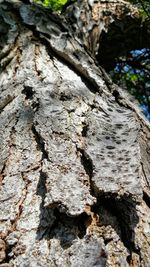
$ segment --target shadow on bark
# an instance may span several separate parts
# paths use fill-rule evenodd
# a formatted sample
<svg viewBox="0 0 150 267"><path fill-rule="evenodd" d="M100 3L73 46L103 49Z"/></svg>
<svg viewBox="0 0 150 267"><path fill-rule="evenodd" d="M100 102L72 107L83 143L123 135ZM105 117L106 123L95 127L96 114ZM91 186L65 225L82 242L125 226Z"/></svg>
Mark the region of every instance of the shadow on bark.
<svg viewBox="0 0 150 267"><path fill-rule="evenodd" d="M41 172L40 178L37 189L37 194L41 196L42 200L40 208L40 221L39 226L37 232L37 240L45 239L49 240L54 238L60 241L60 244L63 249L66 249L70 247L75 239L80 238L82 239L87 233L87 228L88 226L87 221L91 220L90 215L83 213L78 216L72 217L67 214L59 212L59 203L55 203L52 207L44 207L44 201L46 193L46 173ZM127 249L129 253L128 261L130 262L131 257L133 252L140 255L140 249L136 246L135 241L135 232L134 230L139 221L139 218L136 211L136 202L129 196L125 195L119 198L118 199L117 194L113 194L107 195L104 194L97 196L97 202L92 208L92 212L98 215L100 219L98 223L98 227L105 226L111 226L119 236L124 245ZM103 235L105 246L110 240L104 239ZM115 218L115 221L112 219Z"/></svg>
<svg viewBox="0 0 150 267"><path fill-rule="evenodd" d="M110 225L116 232L127 249L130 255L128 257L128 261L129 263L132 257L132 253L134 252L140 255L140 248L137 247L135 243L135 230L134 230L139 221L139 217L138 217L136 209L136 205L137 203L128 195L123 195L122 197L118 198L116 194L113 194L107 195L104 194L97 197L97 204L92 207L92 211L98 215L100 219L100 226L105 225L103 226L108 226ZM106 246L110 240L104 240ZM115 222L114 224L113 218L117 219L117 223Z"/></svg>
<svg viewBox="0 0 150 267"><path fill-rule="evenodd" d="M85 222L89 216L85 213L81 214L82 215L72 217L66 214L59 211L59 203L55 203L52 207L45 207L44 205L44 201L46 193L46 174L41 171L40 176L40 178L37 189L37 194L41 196L42 200L40 207L40 221L37 232L37 240L39 240L44 239L49 240L54 238L59 240L61 245L63 249L66 249L72 245L73 240L77 239L79 236L79 238L83 238L85 236L86 232Z"/></svg>
<svg viewBox="0 0 150 267"><path fill-rule="evenodd" d="M146 23L141 23L141 19L140 17L137 21L133 18L132 17L126 16L124 20L120 23L119 19L110 24L109 28L107 32L107 33L103 31L100 38L100 44L97 59L101 66L105 68L108 71L112 70L115 67L116 63L116 58L118 58L121 56L125 56L130 52L128 51L145 48L143 47L149 48L149 35L147 30Z"/></svg>

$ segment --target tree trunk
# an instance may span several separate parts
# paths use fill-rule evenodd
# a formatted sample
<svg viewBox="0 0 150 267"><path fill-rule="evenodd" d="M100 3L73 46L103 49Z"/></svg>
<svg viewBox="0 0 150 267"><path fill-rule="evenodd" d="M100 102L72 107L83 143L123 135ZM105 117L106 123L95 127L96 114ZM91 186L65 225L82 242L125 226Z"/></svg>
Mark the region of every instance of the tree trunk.
<svg viewBox="0 0 150 267"><path fill-rule="evenodd" d="M135 105L130 101L121 88L113 84L103 69L95 64L95 60L85 51L82 39L75 35L63 16L54 14L36 6L16 1L1 1L0 12L0 44L1 48L0 55L1 62L0 79L1 97L0 101L1 119L0 135L1 139L1 171L0 184L1 188L0 199L0 266L5 267L45 266L74 267L95 267L134 266L150 267L150 190L150 173L149 168L150 156L150 136L149 125Z"/></svg>

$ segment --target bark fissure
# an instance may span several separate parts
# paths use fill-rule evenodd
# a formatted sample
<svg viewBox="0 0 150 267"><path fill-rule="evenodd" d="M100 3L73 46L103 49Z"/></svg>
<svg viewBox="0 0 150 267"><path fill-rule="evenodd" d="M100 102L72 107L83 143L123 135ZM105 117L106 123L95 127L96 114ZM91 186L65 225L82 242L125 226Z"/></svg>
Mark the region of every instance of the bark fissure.
<svg viewBox="0 0 150 267"><path fill-rule="evenodd" d="M3 241L5 242L4 250L4 254L3 261L0 256L0 262L2 262L2 264L8 263L9 265L10 260L14 258L14 255L13 250L15 250L16 244L16 242L13 244L12 245L7 242L7 237L12 234L13 234L13 232L17 231L17 223L19 220L21 216L24 202L26 199L28 191L28 188L31 182L26 176L24 173L21 173L22 180L26 183L25 184L21 194L21 196L17 203L16 204L16 210L15 219L14 217L12 221L11 219L11 224L9 229L7 233L7 236L5 236ZM9 200L10 199L5 199L5 201ZM0 240L2 240L1 238Z"/></svg>
<svg viewBox="0 0 150 267"><path fill-rule="evenodd" d="M16 97L12 95L8 95L3 99L1 100L0 105L0 115L2 113L7 106L11 103L12 103L12 102Z"/></svg>
<svg viewBox="0 0 150 267"><path fill-rule="evenodd" d="M150 197L145 190L144 192L143 190L143 199L147 206L150 208Z"/></svg>
<svg viewBox="0 0 150 267"><path fill-rule="evenodd" d="M33 123L31 130L32 128L32 131L34 135L37 145L37 147L42 153L42 160L45 159L47 159L49 162L49 158L48 153L45 148L45 142L43 138L40 134L36 129L36 127Z"/></svg>
<svg viewBox="0 0 150 267"><path fill-rule="evenodd" d="M77 146L77 151L79 151L81 155L81 163L83 164L84 168L90 179L92 178L93 172L93 163L89 156L84 149L78 148Z"/></svg>
<svg viewBox="0 0 150 267"><path fill-rule="evenodd" d="M91 217L91 215L85 212L78 216L70 216L66 213L60 212L59 207L62 203L55 203L50 206L46 207L45 208L44 202L45 204L46 191L47 193L46 184L47 174L42 171L40 171L40 178L37 189L37 194L41 196L42 200L40 207L40 223L37 230L37 240L39 240L46 239L48 243L50 239L57 238L60 242L60 244L63 249L67 249L72 246L74 240L75 240L79 237L81 240L87 233L87 221L89 221ZM49 220L49 225L45 226L47 227L44 226L45 222ZM52 218L53 219L53 223L51 225L51 223ZM63 231L59 231L62 227Z"/></svg>
<svg viewBox="0 0 150 267"><path fill-rule="evenodd" d="M15 134L15 127L18 121L18 119L16 115L14 126L13 126L10 131L9 138L8 147L9 145L8 157L4 162L3 169L2 167L1 174L1 183L2 181L7 174L7 168L9 168L9 157L10 157L12 152L11 151L14 146L15 148L15 144L13 143L14 139L13 141Z"/></svg>
<svg viewBox="0 0 150 267"><path fill-rule="evenodd" d="M146 184L150 189L150 181L149 181L145 171L144 169L143 162L141 162L142 171L145 179Z"/></svg>
<svg viewBox="0 0 150 267"><path fill-rule="evenodd" d="M51 59L53 60L53 57L55 57L63 63L65 64L71 69L78 75L79 75L91 92L95 93L97 92L101 94L103 92L100 85L98 83L100 82L96 81L95 77L92 77L92 73L90 74L88 70L88 66L87 66L85 71L81 64L79 64L79 63L76 59L76 55L74 61L74 56L72 57L70 53L70 56L67 50L65 53L65 50L63 51L57 49L57 46L53 45L50 40L51 40L51 37L49 33L40 32L39 29L37 30L35 25L33 26L26 24L25 24L28 29L32 30L35 37L39 39L41 43L45 46ZM93 69L95 66L94 61L87 53L87 57L89 62L89 65L90 69L93 65ZM97 79L100 73L100 69L97 67L96 66ZM38 75L39 76L40 76L40 72L38 71L37 70ZM68 34L67 33L65 38L68 38ZM36 71L37 69L37 67L35 67ZM71 42L71 39L68 41ZM78 49L77 52L75 53L78 53ZM84 62L84 57L83 60Z"/></svg>
<svg viewBox="0 0 150 267"><path fill-rule="evenodd" d="M60 246L61 244L62 248L67 249L72 246L74 240L75 240L78 238L83 239L86 235L87 226L86 223L88 219L89 221L90 216L85 212L78 216L71 217L64 213L61 213L57 207L55 208L54 209L54 215L56 219L55 219L54 223L51 228L49 232L49 239L56 238L60 240ZM64 233L60 231L60 233L58 233L58 230L61 226L64 230ZM70 234L70 239L69 237ZM67 236L68 234L68 238Z"/></svg>
<svg viewBox="0 0 150 267"><path fill-rule="evenodd" d="M136 205L132 199L128 196L124 196L117 200L117 196L110 193L106 195L102 194L97 197L97 203L92 207L92 211L96 214L97 214L100 219L99 221L100 225L112 225L112 226L119 236L124 245L127 249L129 254L128 258L128 262L132 260L132 253L136 253L136 254L140 255L140 248L137 248L135 244L135 234L134 230L139 221L139 218L137 214ZM116 224L115 226L112 220L111 222L111 216L113 216L116 218L118 225L118 229ZM108 212L107 220L102 213L102 208ZM109 238L105 240L105 236L104 235L104 239L106 243L111 241L111 239Z"/></svg>
<svg viewBox="0 0 150 267"><path fill-rule="evenodd" d="M24 173L21 173L22 178L25 183L25 185L22 191L22 193L21 197L16 205L17 212L16 215L15 219L11 222L11 229L7 235L9 235L14 232L17 231L17 223L19 220L21 216L24 202L26 199L28 192L28 188L31 182L29 179L28 181L28 179ZM7 241L6 253L6 257L4 262L7 263L9 263L10 260L13 259L14 255L13 250L15 249L16 245L16 243L12 245L8 244L7 240L6 243Z"/></svg>
<svg viewBox="0 0 150 267"><path fill-rule="evenodd" d="M72 58L69 58L69 55L64 52L62 52L58 50L50 44L49 36L47 36L43 33L39 35L41 39L41 41L45 44L48 49L48 51L51 50L54 56L62 62L64 63L78 75L80 76L83 81L89 89L91 91L94 93L98 92L101 93L103 93L102 92L99 86L94 79L90 78L90 76L86 71L84 72L81 65L76 64Z"/></svg>
<svg viewBox="0 0 150 267"><path fill-rule="evenodd" d="M48 221L53 217L50 211L50 208L44 206L45 202L45 198L47 190L46 189L46 184L47 174L41 170L40 173L40 177L38 182L37 191L37 195L39 195L41 196L40 213L40 222L37 229L36 236L37 240L40 240L44 238L49 238L49 234L51 230L51 225L46 224L46 227L44 224L45 220L46 222Z"/></svg>
<svg viewBox="0 0 150 267"><path fill-rule="evenodd" d="M33 92L33 87L24 85L24 89L22 91L23 95L24 93L26 97L25 96L25 100L31 99L29 100L33 99L34 91Z"/></svg>

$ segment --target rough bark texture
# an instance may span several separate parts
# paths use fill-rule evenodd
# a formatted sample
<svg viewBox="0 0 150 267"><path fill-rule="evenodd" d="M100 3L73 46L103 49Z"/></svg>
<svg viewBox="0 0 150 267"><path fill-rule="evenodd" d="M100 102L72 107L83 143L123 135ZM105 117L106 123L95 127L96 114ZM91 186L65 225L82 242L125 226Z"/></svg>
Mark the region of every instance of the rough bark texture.
<svg viewBox="0 0 150 267"><path fill-rule="evenodd" d="M27 266L92 267L137 266L150 267L150 193L149 189L150 183L150 127L139 111L128 99L124 92L110 81L106 74L101 68L96 66L93 59L84 51L82 39L75 39L65 19L34 6L28 5L18 1L1 1L0 7L1 59L0 81L1 97L0 101L1 117L0 136L1 140L0 215L0 266L4 267L19 266L23 267Z"/></svg>
<svg viewBox="0 0 150 267"><path fill-rule="evenodd" d="M137 49L146 48L150 48L150 18L145 19L142 17L139 11L136 7L131 5L128 1L122 1L114 0L110 1L104 0L99 1L89 0L78 0L75 4L68 7L65 14L71 25L75 34L74 35L84 46L89 53L95 58L95 57L101 66L108 70L112 70L116 63L116 58L127 55L129 51Z"/></svg>

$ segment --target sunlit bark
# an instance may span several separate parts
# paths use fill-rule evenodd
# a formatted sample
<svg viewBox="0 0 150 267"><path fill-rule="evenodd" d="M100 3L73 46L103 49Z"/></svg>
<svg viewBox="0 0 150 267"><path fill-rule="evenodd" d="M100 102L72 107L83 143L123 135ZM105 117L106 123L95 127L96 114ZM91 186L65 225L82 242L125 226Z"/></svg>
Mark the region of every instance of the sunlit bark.
<svg viewBox="0 0 150 267"><path fill-rule="evenodd" d="M0 77L1 99L0 97L1 123L0 133L1 141L1 173L0 184L1 188L0 201L0 259L2 267L19 266L57 266L61 267L136 266L148 267L150 263L150 220L149 216L150 202L150 194L149 190L150 180L149 162L150 146L150 133L148 123L141 114L138 108L132 103L120 88L113 84L102 68L95 64L94 53L92 57L88 46L84 47L82 39L67 21L67 16L55 15L41 8L17 1L1 1L0 8L0 21L1 45L0 56L1 62Z"/></svg>

